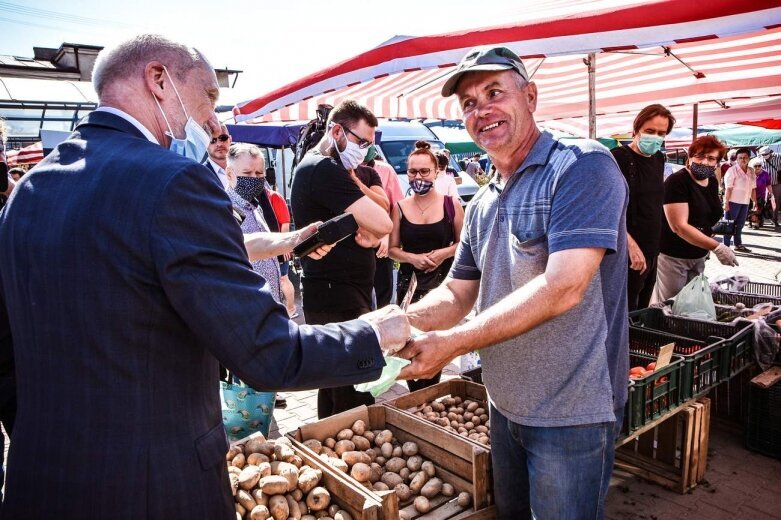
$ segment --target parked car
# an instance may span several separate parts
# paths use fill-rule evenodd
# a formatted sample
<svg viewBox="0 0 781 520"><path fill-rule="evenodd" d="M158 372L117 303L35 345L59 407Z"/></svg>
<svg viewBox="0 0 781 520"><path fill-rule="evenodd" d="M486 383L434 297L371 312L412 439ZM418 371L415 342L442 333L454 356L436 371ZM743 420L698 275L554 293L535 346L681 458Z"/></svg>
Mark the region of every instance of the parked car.
<svg viewBox="0 0 781 520"><path fill-rule="evenodd" d="M444 149L444 145L430 129L421 123L414 121L389 120L381 119L378 129L381 134L379 146L381 154L397 173L404 193L408 191L409 185L406 173L408 156L414 149L415 141L424 140L430 143L433 150ZM476 182L459 167L455 160L451 158L451 165L456 171L458 193L461 200L462 205L466 205L474 196L479 188Z"/></svg>

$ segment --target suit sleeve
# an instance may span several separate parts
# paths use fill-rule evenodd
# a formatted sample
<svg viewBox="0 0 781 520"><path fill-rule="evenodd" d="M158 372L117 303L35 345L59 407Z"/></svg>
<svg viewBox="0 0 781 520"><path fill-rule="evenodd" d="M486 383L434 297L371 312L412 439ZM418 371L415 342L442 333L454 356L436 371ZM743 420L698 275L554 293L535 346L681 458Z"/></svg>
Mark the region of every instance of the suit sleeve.
<svg viewBox="0 0 781 520"><path fill-rule="evenodd" d="M274 301L263 278L250 268L241 231L231 214L229 200L214 177L199 165L193 164L174 175L157 203L150 236L153 257L160 281L171 305L221 363L254 388L265 391L313 389L354 384L377 379L384 364L377 339L371 325L360 320L322 326L299 326L288 318L285 308Z"/></svg>
<svg viewBox="0 0 781 520"><path fill-rule="evenodd" d="M13 376L13 371L14 363L12 338L9 318L7 308L5 302L4 292L0 283L0 378Z"/></svg>

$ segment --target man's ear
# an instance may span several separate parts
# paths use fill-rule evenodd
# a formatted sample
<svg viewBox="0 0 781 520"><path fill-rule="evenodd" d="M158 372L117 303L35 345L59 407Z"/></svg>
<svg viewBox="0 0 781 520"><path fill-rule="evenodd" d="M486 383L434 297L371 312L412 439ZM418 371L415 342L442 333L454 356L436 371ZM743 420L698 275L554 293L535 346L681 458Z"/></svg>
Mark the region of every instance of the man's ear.
<svg viewBox="0 0 781 520"><path fill-rule="evenodd" d="M526 90L527 102L529 106L530 112L534 113L536 110L538 95L536 83L532 81L528 83Z"/></svg>
<svg viewBox="0 0 781 520"><path fill-rule="evenodd" d="M232 167L231 166L227 166L226 170L226 176L229 182L229 185L235 187L235 186L237 182L237 177Z"/></svg>
<svg viewBox="0 0 781 520"><path fill-rule="evenodd" d="M152 61L145 66L143 74L144 74L144 82L148 90L159 100L165 99L170 88L168 76L162 64L156 61Z"/></svg>

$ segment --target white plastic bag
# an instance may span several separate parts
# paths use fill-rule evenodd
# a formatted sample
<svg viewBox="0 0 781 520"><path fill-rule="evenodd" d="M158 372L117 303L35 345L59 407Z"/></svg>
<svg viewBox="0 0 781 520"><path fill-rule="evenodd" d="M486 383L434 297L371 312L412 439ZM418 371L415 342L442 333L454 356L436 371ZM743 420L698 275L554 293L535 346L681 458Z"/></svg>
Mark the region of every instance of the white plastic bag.
<svg viewBox="0 0 781 520"><path fill-rule="evenodd" d="M689 282L676 296L672 308L673 315L675 315L705 320L716 320L716 311L708 280L704 274L700 274Z"/></svg>

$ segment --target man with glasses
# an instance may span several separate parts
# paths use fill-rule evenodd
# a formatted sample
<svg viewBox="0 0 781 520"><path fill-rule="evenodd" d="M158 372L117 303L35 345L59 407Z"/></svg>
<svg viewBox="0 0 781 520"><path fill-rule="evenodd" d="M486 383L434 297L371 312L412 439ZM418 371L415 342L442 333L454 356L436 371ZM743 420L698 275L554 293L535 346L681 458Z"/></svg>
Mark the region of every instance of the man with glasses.
<svg viewBox="0 0 781 520"><path fill-rule="evenodd" d="M210 143L207 149L208 156L204 164L217 175L225 189L230 185L226 174L228 152L232 142L231 136L228 132L226 125L221 124L219 133L213 133Z"/></svg>
<svg viewBox="0 0 781 520"><path fill-rule="evenodd" d="M374 247L378 246L380 238L391 232L392 226L387 210L374 201L356 177L358 166L363 162L374 139L378 121L369 109L351 100L345 100L331 111L324 136L320 143L309 152L295 170L291 198L294 221L297 228L320 220L324 222L344 213L352 213L360 229L353 238L349 238L337 243L326 257L318 261L302 257L303 276L302 281L304 314L307 324L324 324L357 318L371 309L371 297L375 271ZM370 393L357 392L351 385L336 388L320 389L318 395L318 417L323 418L363 404L373 404L374 400Z"/></svg>

